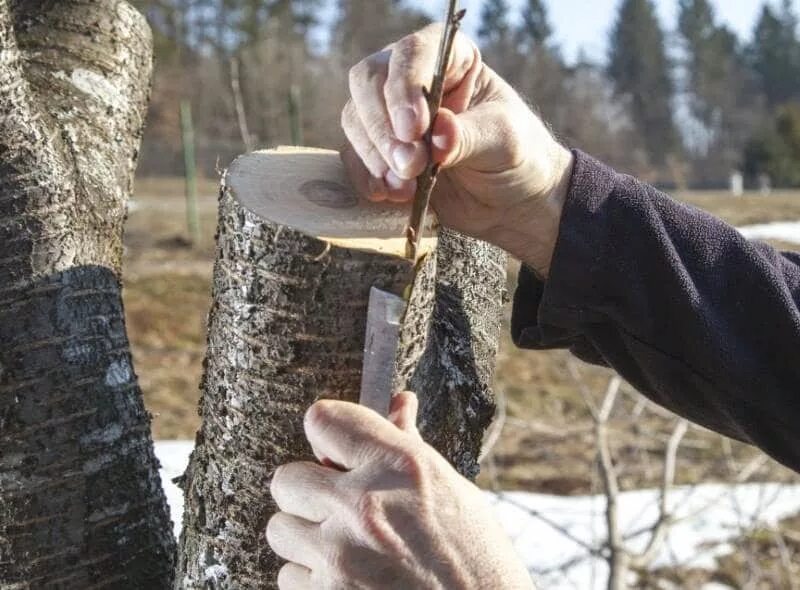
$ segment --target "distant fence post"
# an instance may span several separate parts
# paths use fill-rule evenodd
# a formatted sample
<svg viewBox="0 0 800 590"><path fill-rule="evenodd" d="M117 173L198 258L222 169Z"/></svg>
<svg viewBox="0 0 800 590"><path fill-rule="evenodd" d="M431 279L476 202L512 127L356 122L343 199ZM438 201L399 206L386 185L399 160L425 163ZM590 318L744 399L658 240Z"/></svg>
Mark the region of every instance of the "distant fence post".
<svg viewBox="0 0 800 590"><path fill-rule="evenodd" d="M288 95L288 112L290 125L291 139L293 145L299 146L303 144L303 139L301 117L301 92L298 85L292 83Z"/></svg>
<svg viewBox="0 0 800 590"><path fill-rule="evenodd" d="M197 246L200 239L200 228L197 201L197 177L194 132L190 102L183 100L180 107L183 150L184 154L187 224L191 242L193 246Z"/></svg>

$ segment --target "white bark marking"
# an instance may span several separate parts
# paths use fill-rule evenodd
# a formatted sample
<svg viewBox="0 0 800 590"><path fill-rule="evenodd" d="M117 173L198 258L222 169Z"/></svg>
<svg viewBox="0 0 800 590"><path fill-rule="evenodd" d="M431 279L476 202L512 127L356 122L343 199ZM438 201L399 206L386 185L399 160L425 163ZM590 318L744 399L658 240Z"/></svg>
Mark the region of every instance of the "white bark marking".
<svg viewBox="0 0 800 590"><path fill-rule="evenodd" d="M53 75L60 79L67 80L77 89L90 96L107 106L115 109L124 110L128 108L128 102L126 94L123 92L107 78L96 72L81 68L72 71L71 77L64 72L57 72Z"/></svg>
<svg viewBox="0 0 800 590"><path fill-rule="evenodd" d="M123 359L112 362L110 366L108 367L105 378L105 384L110 387L115 387L129 383L132 378L132 372L130 364L127 359Z"/></svg>

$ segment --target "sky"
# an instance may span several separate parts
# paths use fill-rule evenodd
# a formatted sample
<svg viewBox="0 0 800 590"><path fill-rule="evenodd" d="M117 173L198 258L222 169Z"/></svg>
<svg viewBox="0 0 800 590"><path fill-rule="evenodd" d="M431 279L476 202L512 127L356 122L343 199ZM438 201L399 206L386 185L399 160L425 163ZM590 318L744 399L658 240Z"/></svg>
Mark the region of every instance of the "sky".
<svg viewBox="0 0 800 590"><path fill-rule="evenodd" d="M549 0L547 3L556 38L566 59L572 62L582 47L591 61L600 61L605 59L608 35L614 19L619 0ZM763 0L711 0L716 9L718 18L732 28L742 38L749 40L753 25L763 5ZM663 26L671 30L675 28L678 0L656 0ZM468 10L464 29L474 35L478 27L482 0L462 0L460 4ZM411 0L411 2L430 12L435 17L440 19L445 10L445 0ZM515 7L521 6L524 0L510 0L510 4ZM800 12L800 0L793 0L798 12ZM772 0L772 4L777 4L780 0Z"/></svg>

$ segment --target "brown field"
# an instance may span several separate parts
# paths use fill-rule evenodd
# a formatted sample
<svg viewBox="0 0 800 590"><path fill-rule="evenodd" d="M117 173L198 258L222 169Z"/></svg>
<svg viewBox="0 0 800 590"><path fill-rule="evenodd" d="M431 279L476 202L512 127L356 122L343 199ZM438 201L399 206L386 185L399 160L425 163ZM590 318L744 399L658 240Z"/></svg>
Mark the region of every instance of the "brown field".
<svg viewBox="0 0 800 590"><path fill-rule="evenodd" d="M176 179L145 179L138 181L126 233L125 306L136 365L147 406L154 416L153 431L157 439L192 438L198 425L197 411L198 389L205 344L205 320L209 308L216 207L216 180L202 181L200 205L202 240L194 248L187 242L182 180ZM570 356L562 352L540 353L516 350L505 331L498 363L496 390L507 411L502 433L481 478L482 485L570 494L596 490L598 483L592 475L595 454L589 415L577 385L567 369ZM673 423L671 418L642 405L640 396L628 389L615 415L615 449L620 459L623 487L630 488L658 483L661 453ZM679 461L679 480L687 482L727 478L758 454L750 448L728 442L699 429L691 429ZM690 193L679 197L737 224L800 219L800 193L779 193L769 197L751 196L735 199L716 193ZM580 365L581 380L593 391L602 392L610 373ZM791 479L789 472L769 461L754 474L757 479Z"/></svg>

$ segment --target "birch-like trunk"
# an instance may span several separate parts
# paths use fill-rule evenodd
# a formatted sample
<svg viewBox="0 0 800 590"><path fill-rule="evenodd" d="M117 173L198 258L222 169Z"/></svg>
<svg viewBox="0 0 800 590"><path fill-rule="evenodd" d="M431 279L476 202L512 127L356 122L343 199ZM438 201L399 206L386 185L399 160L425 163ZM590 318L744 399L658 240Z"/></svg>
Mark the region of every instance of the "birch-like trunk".
<svg viewBox="0 0 800 590"><path fill-rule="evenodd" d="M221 193L217 254L201 410L202 425L185 479L186 506L176 588L273 588L281 564L265 543L264 529L275 508L268 490L275 467L290 461L314 459L303 434L303 414L320 397L356 401L359 396L368 299L372 285L396 291L410 279L408 262L394 256L339 247L260 218L243 208L228 184ZM421 402L420 425L423 435L466 476L474 478L484 430L494 412L491 384L505 282L505 255L497 249L445 230L441 232L437 252L428 258L415 284L395 371L398 386L418 392Z"/></svg>
<svg viewBox="0 0 800 590"><path fill-rule="evenodd" d="M76 588L154 589L171 587L174 545L167 508L158 476L146 413L131 362L120 294L121 237L149 92L152 60L150 31L142 17L125 2L117 0L0 0L0 588Z"/></svg>

